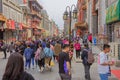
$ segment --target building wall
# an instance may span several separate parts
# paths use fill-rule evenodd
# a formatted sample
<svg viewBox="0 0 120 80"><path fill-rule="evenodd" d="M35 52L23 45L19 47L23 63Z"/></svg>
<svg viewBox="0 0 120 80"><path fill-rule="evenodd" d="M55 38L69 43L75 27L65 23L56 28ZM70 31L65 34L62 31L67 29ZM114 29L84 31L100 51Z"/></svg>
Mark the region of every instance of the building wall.
<svg viewBox="0 0 120 80"><path fill-rule="evenodd" d="M104 34L104 31L106 23L106 13L105 15L106 11L106 7L105 0L99 0L99 5L98 18L99 18L98 21L99 22L98 27L98 31L99 29L98 33L100 34Z"/></svg>
<svg viewBox="0 0 120 80"><path fill-rule="evenodd" d="M46 10L42 10L42 16L43 28L46 30L50 29L49 28L49 23L48 25L49 19L49 18Z"/></svg>
<svg viewBox="0 0 120 80"><path fill-rule="evenodd" d="M69 34L69 20L70 19L64 21L64 36L68 36Z"/></svg>
<svg viewBox="0 0 120 80"><path fill-rule="evenodd" d="M2 8L3 10L3 14L7 19L11 19L18 23L22 23L23 19L23 14L22 9L18 4L18 0L3 0L2 4L3 4ZM4 27L5 29L4 36L4 40L8 43L16 39L19 39L18 34L19 36L19 31L15 29L16 30L11 31L13 30L8 30L6 29L7 27L5 23ZM16 28L16 25L15 26Z"/></svg>
<svg viewBox="0 0 120 80"><path fill-rule="evenodd" d="M12 0L14 1L10 0L9 1L3 0L3 11L4 17L5 15L7 19L12 19L16 21L17 22L22 22L23 20L23 16L22 9L17 5L17 3L18 5L17 0Z"/></svg>
<svg viewBox="0 0 120 80"><path fill-rule="evenodd" d="M93 31L93 27L92 14L92 0L90 0L87 4L87 20L89 32L92 33L93 32L92 29Z"/></svg>

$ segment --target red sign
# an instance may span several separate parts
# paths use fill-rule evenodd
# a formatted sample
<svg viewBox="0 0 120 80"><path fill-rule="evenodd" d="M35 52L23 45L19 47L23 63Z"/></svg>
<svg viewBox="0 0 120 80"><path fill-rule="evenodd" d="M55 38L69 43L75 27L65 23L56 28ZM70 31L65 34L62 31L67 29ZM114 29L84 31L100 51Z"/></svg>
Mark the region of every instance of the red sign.
<svg viewBox="0 0 120 80"><path fill-rule="evenodd" d="M13 20L11 20L11 29L15 29L15 21Z"/></svg>
<svg viewBox="0 0 120 80"><path fill-rule="evenodd" d="M26 4L27 2L27 0L23 0L23 3Z"/></svg>

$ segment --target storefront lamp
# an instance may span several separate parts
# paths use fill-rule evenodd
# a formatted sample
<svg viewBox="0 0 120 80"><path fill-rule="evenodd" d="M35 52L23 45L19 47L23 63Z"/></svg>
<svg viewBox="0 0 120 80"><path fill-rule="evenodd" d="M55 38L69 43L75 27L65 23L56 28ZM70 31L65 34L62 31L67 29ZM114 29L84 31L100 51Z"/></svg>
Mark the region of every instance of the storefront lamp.
<svg viewBox="0 0 120 80"><path fill-rule="evenodd" d="M71 38L71 27L72 19L78 19L77 18L77 10L76 5L73 4L72 6L68 6L66 7L66 11L64 12L63 19L65 20L69 20L69 44L70 44L72 36ZM69 11L67 11L68 8ZM73 9L74 6L74 11ZM68 17L69 17L69 18L68 19ZM72 17L73 17L74 18L72 18Z"/></svg>

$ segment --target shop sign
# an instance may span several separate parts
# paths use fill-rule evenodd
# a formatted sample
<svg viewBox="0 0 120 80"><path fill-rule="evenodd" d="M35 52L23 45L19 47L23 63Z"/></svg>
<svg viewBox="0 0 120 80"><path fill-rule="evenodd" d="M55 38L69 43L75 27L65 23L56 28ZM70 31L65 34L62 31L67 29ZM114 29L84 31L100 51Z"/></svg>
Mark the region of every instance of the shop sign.
<svg viewBox="0 0 120 80"><path fill-rule="evenodd" d="M15 21L10 19L8 19L6 23L6 24L9 30L10 29L15 29Z"/></svg>
<svg viewBox="0 0 120 80"><path fill-rule="evenodd" d="M117 1L109 7L106 9L106 22L107 24L112 22L119 21L120 19L120 9L119 11L120 7L120 0Z"/></svg>

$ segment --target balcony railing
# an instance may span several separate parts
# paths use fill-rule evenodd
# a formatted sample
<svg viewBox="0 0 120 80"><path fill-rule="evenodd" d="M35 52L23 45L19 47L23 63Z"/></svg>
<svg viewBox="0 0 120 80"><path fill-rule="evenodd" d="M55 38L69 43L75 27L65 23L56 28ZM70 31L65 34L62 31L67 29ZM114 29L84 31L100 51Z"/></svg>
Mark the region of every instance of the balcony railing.
<svg viewBox="0 0 120 80"><path fill-rule="evenodd" d="M33 10L32 10L31 14L38 16L40 18L42 18L41 14Z"/></svg>

